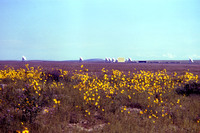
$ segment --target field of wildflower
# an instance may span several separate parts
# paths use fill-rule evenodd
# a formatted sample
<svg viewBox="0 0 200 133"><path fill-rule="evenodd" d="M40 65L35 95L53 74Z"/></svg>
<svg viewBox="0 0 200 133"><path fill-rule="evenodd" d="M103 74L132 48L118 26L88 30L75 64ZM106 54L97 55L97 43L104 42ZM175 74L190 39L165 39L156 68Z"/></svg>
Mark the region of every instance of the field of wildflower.
<svg viewBox="0 0 200 133"><path fill-rule="evenodd" d="M150 69L158 66L149 66L145 64L147 69L143 69L140 65L135 67L130 65L128 70L126 64L120 64L111 65L104 63L98 65L98 70L94 64L76 63L70 67L63 64L65 63L51 65L45 64L22 63L18 66L12 65L1 65L0 76L0 132L11 133L15 132L20 133L40 133L47 132L51 133L74 132L107 132L111 133L122 132L142 132L146 133L163 132L169 133L173 132L190 133L200 133L200 87L199 78L200 70L197 64L192 71L189 66L185 66L184 70L180 70L176 65L170 66L159 66L162 70ZM169 67L172 67L171 71L167 71ZM117 66L121 69L116 70Z"/></svg>

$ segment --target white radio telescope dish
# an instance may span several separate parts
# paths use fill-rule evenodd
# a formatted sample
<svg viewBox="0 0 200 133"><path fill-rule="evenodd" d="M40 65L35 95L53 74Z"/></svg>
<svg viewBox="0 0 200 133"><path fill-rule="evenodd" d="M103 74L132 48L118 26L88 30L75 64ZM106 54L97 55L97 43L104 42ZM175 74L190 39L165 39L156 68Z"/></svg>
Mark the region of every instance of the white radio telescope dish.
<svg viewBox="0 0 200 133"><path fill-rule="evenodd" d="M81 56L79 59L79 62L83 62L83 58Z"/></svg>
<svg viewBox="0 0 200 133"><path fill-rule="evenodd" d="M115 58L112 58L112 62L115 62Z"/></svg>
<svg viewBox="0 0 200 133"><path fill-rule="evenodd" d="M108 62L108 58L106 56L105 61L106 62Z"/></svg>
<svg viewBox="0 0 200 133"><path fill-rule="evenodd" d="M194 63L193 59L189 58L189 63Z"/></svg>
<svg viewBox="0 0 200 133"><path fill-rule="evenodd" d="M26 61L27 60L25 56L22 56L22 61Z"/></svg>
<svg viewBox="0 0 200 133"><path fill-rule="evenodd" d="M132 62L132 59L130 58L128 58L128 62Z"/></svg>

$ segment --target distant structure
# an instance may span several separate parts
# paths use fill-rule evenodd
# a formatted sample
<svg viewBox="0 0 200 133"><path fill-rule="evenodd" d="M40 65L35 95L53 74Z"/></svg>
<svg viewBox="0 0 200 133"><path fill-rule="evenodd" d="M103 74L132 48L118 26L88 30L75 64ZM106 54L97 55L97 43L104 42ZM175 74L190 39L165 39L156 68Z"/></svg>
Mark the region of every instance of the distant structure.
<svg viewBox="0 0 200 133"><path fill-rule="evenodd" d="M130 59L129 57L127 60L128 63L131 63L132 61L131 57Z"/></svg>
<svg viewBox="0 0 200 133"><path fill-rule="evenodd" d="M107 63L108 62L108 58L105 58L105 62Z"/></svg>
<svg viewBox="0 0 200 133"><path fill-rule="evenodd" d="M119 61L117 62L125 62L125 58L121 57L120 56L117 60Z"/></svg>
<svg viewBox="0 0 200 133"><path fill-rule="evenodd" d="M116 58L115 63L118 63L118 59L117 60Z"/></svg>
<svg viewBox="0 0 200 133"><path fill-rule="evenodd" d="M189 58L189 64L190 64L194 63L193 59Z"/></svg>
<svg viewBox="0 0 200 133"><path fill-rule="evenodd" d="M138 61L138 63L147 63L147 61Z"/></svg>
<svg viewBox="0 0 200 133"><path fill-rule="evenodd" d="M116 62L115 59L115 58L110 59L112 58L105 58L105 62L108 63L112 63Z"/></svg>
<svg viewBox="0 0 200 133"><path fill-rule="evenodd" d="M112 62L111 58L108 58L108 61L109 63Z"/></svg>
<svg viewBox="0 0 200 133"><path fill-rule="evenodd" d="M105 62L108 63L114 62L113 61L113 59L109 58L105 58Z"/></svg>
<svg viewBox="0 0 200 133"><path fill-rule="evenodd" d="M27 60L25 56L22 56L22 62L26 61Z"/></svg>
<svg viewBox="0 0 200 133"><path fill-rule="evenodd" d="M80 56L79 62L83 62L83 58L81 57Z"/></svg>
<svg viewBox="0 0 200 133"><path fill-rule="evenodd" d="M113 64L115 61L115 59L113 57L112 60Z"/></svg>

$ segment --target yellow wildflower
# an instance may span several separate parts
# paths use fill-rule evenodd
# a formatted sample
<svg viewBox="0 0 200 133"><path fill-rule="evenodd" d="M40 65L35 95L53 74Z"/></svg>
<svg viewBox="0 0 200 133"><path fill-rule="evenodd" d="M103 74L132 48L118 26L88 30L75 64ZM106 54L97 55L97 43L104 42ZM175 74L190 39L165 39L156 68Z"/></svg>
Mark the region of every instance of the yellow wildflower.
<svg viewBox="0 0 200 133"><path fill-rule="evenodd" d="M140 114L143 114L143 111L140 111Z"/></svg>
<svg viewBox="0 0 200 133"><path fill-rule="evenodd" d="M24 127L24 131L23 129L22 133L29 133L29 131L27 127Z"/></svg>
<svg viewBox="0 0 200 133"><path fill-rule="evenodd" d="M177 104L181 103L180 102L180 99L178 99Z"/></svg>

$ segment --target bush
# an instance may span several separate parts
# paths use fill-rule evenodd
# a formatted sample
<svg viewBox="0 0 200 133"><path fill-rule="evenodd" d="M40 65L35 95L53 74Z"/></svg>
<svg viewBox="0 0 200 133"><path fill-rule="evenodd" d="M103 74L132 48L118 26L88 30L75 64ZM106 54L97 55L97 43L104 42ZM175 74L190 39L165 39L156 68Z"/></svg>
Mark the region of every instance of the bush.
<svg viewBox="0 0 200 133"><path fill-rule="evenodd" d="M185 84L183 88L177 88L176 91L177 94L180 94L188 96L191 94L198 94L199 96L200 92L200 83L197 83L193 81L190 82L186 84Z"/></svg>

